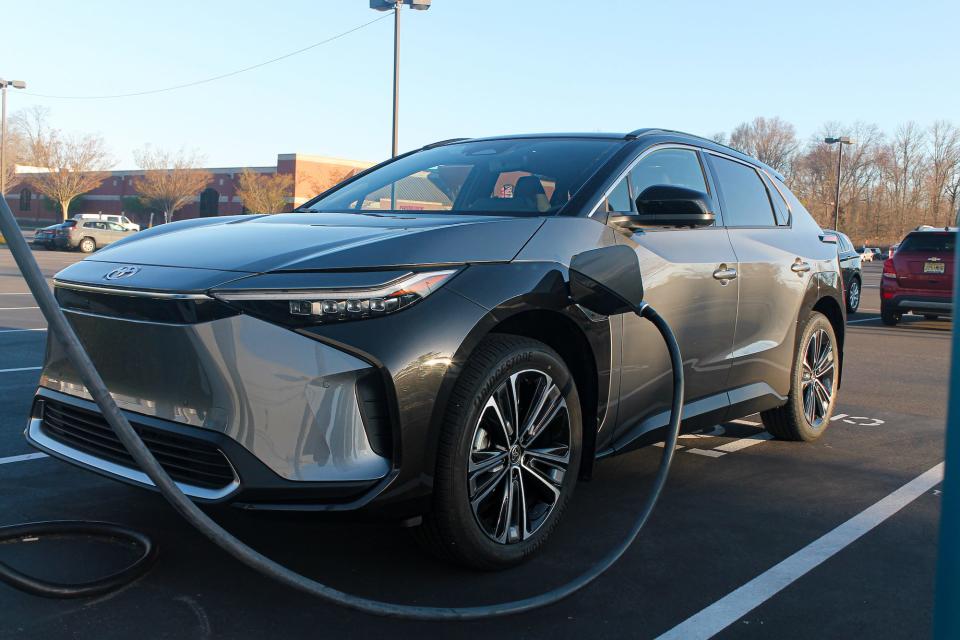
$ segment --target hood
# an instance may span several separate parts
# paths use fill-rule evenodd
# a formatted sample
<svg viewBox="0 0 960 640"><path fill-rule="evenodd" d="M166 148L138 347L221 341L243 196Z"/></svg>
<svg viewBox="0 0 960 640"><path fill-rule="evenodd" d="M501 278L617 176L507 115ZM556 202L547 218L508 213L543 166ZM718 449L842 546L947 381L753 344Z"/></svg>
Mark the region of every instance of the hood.
<svg viewBox="0 0 960 640"><path fill-rule="evenodd" d="M143 232L101 250L94 255L58 274L59 279L85 282L87 273L100 273L114 265L130 265L163 267L178 271L185 269L233 275L279 271L386 268L401 266L509 261L514 258L542 224L543 218L529 218L428 214L388 214L292 213L266 216L240 216L222 219L191 220L162 226Z"/></svg>

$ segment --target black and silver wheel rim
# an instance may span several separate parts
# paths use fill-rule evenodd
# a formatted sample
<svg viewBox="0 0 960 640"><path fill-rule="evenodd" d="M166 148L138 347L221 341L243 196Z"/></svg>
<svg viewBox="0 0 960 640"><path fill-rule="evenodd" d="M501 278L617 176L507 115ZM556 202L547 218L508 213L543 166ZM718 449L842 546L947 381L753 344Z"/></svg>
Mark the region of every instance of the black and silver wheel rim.
<svg viewBox="0 0 960 640"><path fill-rule="evenodd" d="M531 369L514 373L497 387L483 405L471 441L467 472L468 497L476 522L490 539L501 544L515 544L530 538L543 526L559 503L571 457L571 439L570 418L563 393L550 376L542 371Z"/></svg>
<svg viewBox="0 0 960 640"><path fill-rule="evenodd" d="M801 377L801 383L804 414L807 421L814 428L821 428L829 415L834 391L835 369L835 358L832 340L824 329L817 329L810 337L804 349Z"/></svg>
<svg viewBox="0 0 960 640"><path fill-rule="evenodd" d="M857 281L853 281L850 286L848 293L848 304L850 308L854 310L858 308L860 299L860 286Z"/></svg>

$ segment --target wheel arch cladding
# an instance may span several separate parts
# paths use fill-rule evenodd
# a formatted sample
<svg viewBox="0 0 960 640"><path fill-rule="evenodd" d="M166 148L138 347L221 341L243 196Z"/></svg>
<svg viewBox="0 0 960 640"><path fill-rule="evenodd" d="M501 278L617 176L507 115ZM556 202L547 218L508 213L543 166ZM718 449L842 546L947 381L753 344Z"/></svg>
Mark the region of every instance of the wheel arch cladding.
<svg viewBox="0 0 960 640"><path fill-rule="evenodd" d="M573 320L560 312L538 309L520 312L501 321L491 329L491 333L498 333L524 336L540 341L556 351L570 371L578 391L582 418L583 448L580 467L580 478L589 478L593 466L597 431L600 420L598 369L589 341Z"/></svg>
<svg viewBox="0 0 960 640"><path fill-rule="evenodd" d="M835 333L838 345L838 352L840 363L838 370L837 383L839 388L842 379L843 361L843 351L845 331L845 321L842 309L836 299L831 296L823 296L814 305L812 310L820 313L827 317L831 324Z"/></svg>

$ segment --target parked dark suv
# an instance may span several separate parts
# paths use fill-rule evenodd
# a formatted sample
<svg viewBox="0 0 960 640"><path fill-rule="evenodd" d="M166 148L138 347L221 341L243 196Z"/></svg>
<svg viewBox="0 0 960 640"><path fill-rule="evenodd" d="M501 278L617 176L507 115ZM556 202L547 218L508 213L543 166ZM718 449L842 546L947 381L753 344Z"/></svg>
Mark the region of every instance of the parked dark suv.
<svg viewBox="0 0 960 640"><path fill-rule="evenodd" d="M881 317L884 324L895 325L899 322L903 313L913 312L922 313L927 319L935 319L941 315L953 315L953 303L954 258L957 233L956 228L926 228L910 232L901 242L892 256L884 262L881 283Z"/></svg>
<svg viewBox="0 0 960 640"><path fill-rule="evenodd" d="M362 172L288 214L194 219L145 230L67 268L56 276L56 295L122 409L170 474L198 501L225 501L255 509L362 510L419 522L418 535L437 553L470 566L492 568L518 563L541 546L557 523L578 479L589 478L595 461L662 439L668 417L671 383L669 356L654 326L633 315L602 317L570 302L567 269L573 255L600 247L622 244L636 250L648 301L674 327L685 361L684 429L696 429L761 411L765 427L778 438L813 441L826 430L837 396L845 322L837 252L775 171L727 147L688 134L652 129L626 134L534 135L446 141L424 147ZM149 486L104 421L57 342L50 340L27 434L31 443L50 454L122 481Z"/></svg>

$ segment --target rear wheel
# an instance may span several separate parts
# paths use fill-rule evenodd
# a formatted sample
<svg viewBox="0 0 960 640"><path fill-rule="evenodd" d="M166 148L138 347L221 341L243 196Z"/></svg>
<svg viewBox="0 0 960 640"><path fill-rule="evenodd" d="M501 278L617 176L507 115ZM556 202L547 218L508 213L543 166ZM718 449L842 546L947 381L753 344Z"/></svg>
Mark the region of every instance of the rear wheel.
<svg viewBox="0 0 960 640"><path fill-rule="evenodd" d="M444 559L478 569L500 569L520 563L540 549L559 520L572 493L576 481L581 455L581 418L578 394L571 375L559 356L547 346L535 340L517 336L495 335L486 338L471 356L449 401L438 450L432 510L414 534L427 550Z"/></svg>
<svg viewBox="0 0 960 640"><path fill-rule="evenodd" d="M881 306L881 319L884 325L895 326L901 319L901 313L891 309Z"/></svg>
<svg viewBox="0 0 960 640"><path fill-rule="evenodd" d="M861 295L861 283L859 278L854 278L848 287L846 304L848 313L855 313L859 307Z"/></svg>
<svg viewBox="0 0 960 640"><path fill-rule="evenodd" d="M84 253L91 253L96 249L96 245L95 241L91 238L85 236L80 242L78 246L79 250Z"/></svg>
<svg viewBox="0 0 960 640"><path fill-rule="evenodd" d="M838 364L837 357L838 353L836 337L832 326L826 316L814 311L809 318L802 332L792 371L792 382L787 404L777 408L762 412L761 417L766 430L778 439L801 441L813 441L820 437L828 425L835 405Z"/></svg>

